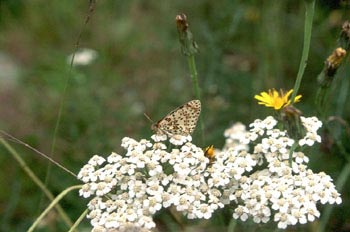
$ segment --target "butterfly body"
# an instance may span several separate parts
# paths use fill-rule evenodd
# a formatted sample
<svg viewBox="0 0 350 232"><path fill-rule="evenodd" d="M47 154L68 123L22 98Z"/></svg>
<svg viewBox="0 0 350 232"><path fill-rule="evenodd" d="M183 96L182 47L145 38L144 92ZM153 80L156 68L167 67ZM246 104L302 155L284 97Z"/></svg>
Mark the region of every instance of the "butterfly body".
<svg viewBox="0 0 350 232"><path fill-rule="evenodd" d="M200 114L201 108L201 104L199 100L192 100L180 106L172 111L163 118L157 122L152 125L151 129L158 134L177 135L182 135L186 136L192 134L195 128Z"/></svg>

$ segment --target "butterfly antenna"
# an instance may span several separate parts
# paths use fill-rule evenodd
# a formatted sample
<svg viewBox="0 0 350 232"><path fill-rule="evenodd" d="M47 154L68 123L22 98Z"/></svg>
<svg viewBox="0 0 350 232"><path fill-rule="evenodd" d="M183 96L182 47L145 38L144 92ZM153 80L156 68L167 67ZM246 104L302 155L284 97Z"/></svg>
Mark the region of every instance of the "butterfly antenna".
<svg viewBox="0 0 350 232"><path fill-rule="evenodd" d="M144 115L153 125L154 121L145 113L144 114Z"/></svg>

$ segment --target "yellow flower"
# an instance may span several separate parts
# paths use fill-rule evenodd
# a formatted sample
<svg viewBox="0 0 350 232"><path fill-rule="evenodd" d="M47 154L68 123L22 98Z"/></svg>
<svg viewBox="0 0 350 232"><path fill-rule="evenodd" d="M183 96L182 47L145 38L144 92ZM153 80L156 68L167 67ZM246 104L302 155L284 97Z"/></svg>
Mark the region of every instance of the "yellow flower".
<svg viewBox="0 0 350 232"><path fill-rule="evenodd" d="M294 90L292 89L285 93L281 90L279 92L274 89L269 89L268 93L266 92L261 92L260 95L255 95L254 98L258 100L258 104L264 105L267 107L272 107L276 110L278 110L291 104L291 100L288 99ZM301 97L303 96L299 95L295 97L294 102L299 102Z"/></svg>

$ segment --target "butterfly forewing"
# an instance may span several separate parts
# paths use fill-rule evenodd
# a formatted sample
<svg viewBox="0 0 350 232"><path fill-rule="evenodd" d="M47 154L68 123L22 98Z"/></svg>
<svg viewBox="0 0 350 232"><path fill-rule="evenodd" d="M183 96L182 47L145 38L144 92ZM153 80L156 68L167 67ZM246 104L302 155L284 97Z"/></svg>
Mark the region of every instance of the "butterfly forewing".
<svg viewBox="0 0 350 232"><path fill-rule="evenodd" d="M199 100L192 100L181 106L177 108L171 112L152 126L153 130L158 134L162 134L183 135L187 136L193 132L195 128L200 114L201 108L201 104Z"/></svg>

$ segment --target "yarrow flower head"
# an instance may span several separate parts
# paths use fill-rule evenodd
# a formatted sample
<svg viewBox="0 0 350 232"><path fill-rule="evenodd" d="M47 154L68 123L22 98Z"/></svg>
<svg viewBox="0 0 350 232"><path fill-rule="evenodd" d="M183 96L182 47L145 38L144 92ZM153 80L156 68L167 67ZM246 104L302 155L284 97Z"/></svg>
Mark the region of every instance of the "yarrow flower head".
<svg viewBox="0 0 350 232"><path fill-rule="evenodd" d="M293 91L293 89L289 90L286 94L283 90L278 91L274 89L269 89L268 92L261 92L260 95L255 95L254 98L258 100L258 104L264 105L267 107L272 107L276 110L278 110L287 106L291 104L291 100L289 98ZM303 96L299 95L295 97L294 102L299 102L301 97Z"/></svg>
<svg viewBox="0 0 350 232"><path fill-rule="evenodd" d="M83 198L93 197L88 206L90 212L87 217L91 220L91 224L97 232L99 229L125 231L132 225L135 230L151 230L155 225L152 216L161 209L173 206L189 218L210 218L215 210L225 206L219 199L221 194L217 190L208 188L208 178L211 174L206 171L210 161L205 155L203 150L190 142L192 139L190 135L185 136L175 135L170 137L154 134L151 140L142 139L138 141L127 137L123 138L121 146L126 150L122 156L114 152L106 158L96 155L82 168L78 175L79 179L85 183L79 193ZM173 148L169 150L166 140L170 143Z"/></svg>
<svg viewBox="0 0 350 232"><path fill-rule="evenodd" d="M323 172L315 173L306 166L309 160L305 153L298 151L291 152L292 146L297 143L301 146L311 146L316 142L321 142L317 132L322 124L316 117L301 119L307 132L304 138L295 141L289 137L287 132L277 128L277 120L270 116L262 120L258 119L251 123L248 131L243 124L237 123L225 131L226 140L223 149L215 149L211 146L204 150L192 143L192 136L156 134L149 139L136 140L128 137L123 138L121 146L124 150L123 154L111 153L106 159L98 155L93 156L79 172L78 178L84 183L78 194L85 198L92 198L88 204L88 218L93 227L92 231L149 231L156 227L153 217L156 213L171 206L189 219L210 219L215 211L226 206L234 208L233 218L239 218L244 221L251 217L255 223L265 223L273 219L280 228L315 220L321 215L316 207L317 203L341 204L340 194L336 190L331 178ZM288 162L292 152L292 165Z"/></svg>
<svg viewBox="0 0 350 232"><path fill-rule="evenodd" d="M238 203L237 207L234 209L233 218L244 221L251 217L255 223L265 223L273 219L277 224L278 228L284 229L288 226L297 224L298 223L303 224L309 221L313 221L321 215L317 208L317 203L326 204L340 204L342 201L339 194L336 190L331 178L323 172L319 173L315 173L306 166L309 160L305 153L298 151L291 151L292 146L297 143L301 146L311 146L316 142L320 142L321 138L316 132L323 124L315 117L300 117L306 133L305 137L295 141L289 137L287 131L283 131L277 128L277 120L270 116L263 120L256 119L250 126L249 131L228 129L226 144L220 155L216 151L217 157L224 156L228 153L236 154L230 158L233 162L229 164L232 168L230 173L234 173L235 180L239 179L239 181L233 184L231 189L227 189L227 203L233 200ZM240 138L240 142L251 146L244 151L241 146L238 146L232 143L232 137ZM292 155L292 165L289 164L290 154ZM245 162L239 161L241 157L244 157ZM231 128L237 128L236 124ZM239 136L234 135L239 132Z"/></svg>

